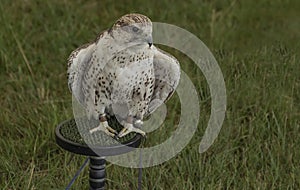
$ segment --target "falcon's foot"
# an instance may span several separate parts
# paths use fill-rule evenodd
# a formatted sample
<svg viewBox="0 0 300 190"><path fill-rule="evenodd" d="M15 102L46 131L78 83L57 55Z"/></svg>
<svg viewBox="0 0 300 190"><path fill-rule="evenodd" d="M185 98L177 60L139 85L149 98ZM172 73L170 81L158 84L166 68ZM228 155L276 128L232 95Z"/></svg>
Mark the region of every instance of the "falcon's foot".
<svg viewBox="0 0 300 190"><path fill-rule="evenodd" d="M143 136L147 135L146 134L145 132L140 129L137 128L133 126L133 124L125 122L123 125L124 127L120 132L118 135L119 138L120 136L120 138L132 132L135 132L141 134Z"/></svg>
<svg viewBox="0 0 300 190"><path fill-rule="evenodd" d="M112 128L108 125L107 121L103 121L101 122L100 122L99 126L95 128L94 128L89 131L91 134L97 131L102 131L106 133L108 135L112 137L116 137L115 136L117 133L117 131Z"/></svg>

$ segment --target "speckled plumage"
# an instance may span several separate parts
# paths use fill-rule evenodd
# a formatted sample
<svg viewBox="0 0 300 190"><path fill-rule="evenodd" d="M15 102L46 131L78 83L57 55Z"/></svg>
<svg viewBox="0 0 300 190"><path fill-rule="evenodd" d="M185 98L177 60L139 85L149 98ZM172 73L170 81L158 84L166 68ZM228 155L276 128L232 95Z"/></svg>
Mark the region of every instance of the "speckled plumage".
<svg viewBox="0 0 300 190"><path fill-rule="evenodd" d="M175 58L152 45L152 24L149 18L143 15L137 14L129 14L119 18L110 29L101 33L95 41L82 46L71 53L68 62L68 84L71 91L75 97L86 109L89 117L99 118L99 115L104 115L107 109L112 110L113 114L121 115L121 123L128 128L132 128L132 124L136 121L142 120L146 115L150 114L173 94L178 84L180 76L180 69L178 61ZM133 131L140 132L134 129Z"/></svg>

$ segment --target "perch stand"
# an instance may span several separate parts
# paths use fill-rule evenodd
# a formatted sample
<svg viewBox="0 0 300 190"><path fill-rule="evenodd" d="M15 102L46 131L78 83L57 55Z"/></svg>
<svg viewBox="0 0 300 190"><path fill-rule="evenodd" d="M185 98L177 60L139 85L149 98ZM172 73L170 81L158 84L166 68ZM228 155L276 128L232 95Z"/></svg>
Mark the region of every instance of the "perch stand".
<svg viewBox="0 0 300 190"><path fill-rule="evenodd" d="M132 133L125 136L117 140L122 144L117 144L109 146L94 146L91 148L87 145L86 145L79 132L74 119L70 119L63 122L59 124L56 128L55 135L57 144L62 148L73 153L84 155L89 157L89 182L90 190L105 190L106 172L105 168L106 164L105 157L118 155L126 153L132 150L140 145L142 137L140 134ZM108 120L111 127L118 131L120 131L122 127L116 120L114 117ZM94 153L97 152L98 154Z"/></svg>

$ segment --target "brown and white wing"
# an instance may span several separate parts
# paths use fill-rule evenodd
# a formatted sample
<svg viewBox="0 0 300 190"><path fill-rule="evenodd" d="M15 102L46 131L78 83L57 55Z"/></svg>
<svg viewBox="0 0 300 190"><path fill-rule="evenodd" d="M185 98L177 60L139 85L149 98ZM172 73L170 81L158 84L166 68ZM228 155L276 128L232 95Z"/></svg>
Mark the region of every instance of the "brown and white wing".
<svg viewBox="0 0 300 190"><path fill-rule="evenodd" d="M68 59L68 68L67 72L68 80L68 85L69 89L78 101L82 104L84 104L84 95L82 85L85 73L90 67L92 55L94 51L95 47L95 43L90 43L82 46L78 48L72 52Z"/></svg>
<svg viewBox="0 0 300 190"><path fill-rule="evenodd" d="M153 94L152 99L149 105L149 107L148 114L149 114L153 113L156 109L170 98L175 91L180 79L180 66L178 60L174 57L166 52L163 51L158 48L154 47L154 57L153 61L154 65L155 81L155 85Z"/></svg>

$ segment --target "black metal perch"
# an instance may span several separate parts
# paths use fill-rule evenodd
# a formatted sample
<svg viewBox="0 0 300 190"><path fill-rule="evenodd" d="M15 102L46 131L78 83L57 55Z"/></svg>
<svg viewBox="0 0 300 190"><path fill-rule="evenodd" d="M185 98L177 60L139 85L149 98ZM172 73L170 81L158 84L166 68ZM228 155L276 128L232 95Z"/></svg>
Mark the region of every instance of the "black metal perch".
<svg viewBox="0 0 300 190"><path fill-rule="evenodd" d="M58 125L55 132L56 140L57 144L64 149L73 153L82 155L89 156L89 180L90 190L105 190L106 172L105 168L106 164L105 157L123 154L132 150L140 145L142 139L141 135L135 133L129 134L122 138L121 137L118 141L122 144L118 144L109 146L94 146L91 148L90 146L86 145L78 131L75 120L71 119L63 122ZM108 122L109 122L111 127L112 127L118 131L121 129L121 126L117 123L115 118L111 118Z"/></svg>

